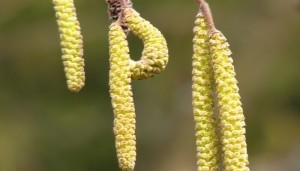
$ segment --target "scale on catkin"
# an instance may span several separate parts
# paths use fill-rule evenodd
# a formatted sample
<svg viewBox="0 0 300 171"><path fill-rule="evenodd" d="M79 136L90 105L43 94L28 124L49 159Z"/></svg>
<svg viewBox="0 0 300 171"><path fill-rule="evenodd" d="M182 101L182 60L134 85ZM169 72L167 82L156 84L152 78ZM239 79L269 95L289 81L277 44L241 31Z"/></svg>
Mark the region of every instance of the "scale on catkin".
<svg viewBox="0 0 300 171"><path fill-rule="evenodd" d="M78 92L84 86L85 82L84 62L83 55L83 42L79 22L76 15L76 11L73 0L53 0L54 7L56 14L57 21L60 34L62 53L62 58L65 72L67 80L67 84L70 91L74 92Z"/></svg>
<svg viewBox="0 0 300 171"><path fill-rule="evenodd" d="M222 33L215 28L210 10L208 4L203 0L198 0L200 7L200 11L196 18L194 30L195 37L193 41L194 45L193 66L193 104L194 118L196 125L196 131L197 159L198 171L216 171L220 170L227 171L249 171L249 166L245 133L245 120L241 105L240 96L238 92L237 81L235 77L235 73L228 42Z"/></svg>
<svg viewBox="0 0 300 171"><path fill-rule="evenodd" d="M131 80L145 79L158 74L165 69L168 61L168 51L166 41L160 31L147 21L140 16L133 8L124 5L124 3L121 3L123 8L119 15L119 19L111 24L109 31L110 66L109 83L113 109L114 109L114 131L116 144L116 148L119 166L123 171L133 171L134 169L136 158L136 147L135 124L135 110L132 96L131 85L130 86ZM138 61L134 61L130 59L128 44L126 35L126 31L122 26L124 19L127 24L130 31L144 42L144 48L141 59Z"/></svg>

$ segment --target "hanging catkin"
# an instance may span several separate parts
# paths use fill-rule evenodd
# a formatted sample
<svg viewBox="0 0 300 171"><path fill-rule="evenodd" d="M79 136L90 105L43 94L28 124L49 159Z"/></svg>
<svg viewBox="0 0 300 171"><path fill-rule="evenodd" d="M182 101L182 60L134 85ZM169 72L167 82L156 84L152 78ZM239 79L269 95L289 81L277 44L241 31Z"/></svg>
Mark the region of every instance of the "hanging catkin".
<svg viewBox="0 0 300 171"><path fill-rule="evenodd" d="M209 42L212 59L214 76L218 106L220 124L219 122L220 135L222 148L222 158L223 170L228 171L249 171L248 162L247 147L245 135L245 119L243 114L243 110L241 106L240 96L238 90L237 81L235 77L236 74L234 70L233 61L231 57L230 58L231 52L229 46L226 39L222 33L218 31L213 31L210 35L210 40Z"/></svg>
<svg viewBox="0 0 300 171"><path fill-rule="evenodd" d="M196 135L197 155L197 159L198 171L219 171L218 144L218 138L216 128L217 125L214 114L213 89L213 77L209 47L208 29L205 18L202 13L199 13L196 18L194 30L193 31L195 35L193 41L193 49L194 53L193 58L193 85L192 87L194 120L196 124Z"/></svg>
<svg viewBox="0 0 300 171"><path fill-rule="evenodd" d="M84 85L85 79L84 65L83 52L83 45L82 37L80 29L79 21L77 20L76 11L73 0L53 0L54 8L56 12L57 21L59 29L61 42L62 52L62 58L65 72L67 80L67 84L69 89L74 92L78 92Z"/></svg>
<svg viewBox="0 0 300 171"><path fill-rule="evenodd" d="M110 64L109 82L110 90L110 95L112 100L112 104L114 111L114 132L116 140L116 145L117 155L119 162L120 168L124 171L132 171L134 168L136 157L136 152L135 119L135 111L130 82L131 84L131 79L130 66L129 64L130 60L128 44L126 38L126 36L121 27L117 22L111 24L109 31L109 42Z"/></svg>
<svg viewBox="0 0 300 171"><path fill-rule="evenodd" d="M131 60L131 65L132 79L144 79L152 77L156 74L158 74L165 69L168 61L168 50L165 38L158 29L153 26L150 22L142 18L139 13L132 8L124 8L124 14L125 18L128 23L128 26L132 32L142 40L144 44L144 48L143 50L141 59L139 61L135 61Z"/></svg>

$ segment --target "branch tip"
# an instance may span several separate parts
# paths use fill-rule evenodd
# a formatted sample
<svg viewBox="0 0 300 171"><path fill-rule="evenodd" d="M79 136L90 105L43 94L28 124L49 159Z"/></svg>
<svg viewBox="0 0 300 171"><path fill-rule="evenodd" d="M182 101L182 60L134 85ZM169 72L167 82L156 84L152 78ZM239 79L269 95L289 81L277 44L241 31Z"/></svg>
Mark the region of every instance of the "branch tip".
<svg viewBox="0 0 300 171"><path fill-rule="evenodd" d="M205 17L207 21L208 26L210 30L210 32L215 32L216 30L213 19L211 11L208 3L204 0L196 0L196 2L197 2L199 6L199 10L198 15L199 15L203 14Z"/></svg>

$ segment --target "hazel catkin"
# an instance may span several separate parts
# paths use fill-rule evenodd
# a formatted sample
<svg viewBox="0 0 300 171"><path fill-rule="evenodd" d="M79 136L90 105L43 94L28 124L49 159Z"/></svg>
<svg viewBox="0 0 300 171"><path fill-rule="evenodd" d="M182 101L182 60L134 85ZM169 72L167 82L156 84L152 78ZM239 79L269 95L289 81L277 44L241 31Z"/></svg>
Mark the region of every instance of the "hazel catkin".
<svg viewBox="0 0 300 171"><path fill-rule="evenodd" d="M110 95L112 100L112 104L114 111L114 128L113 128L115 136L117 156L118 158L120 168L124 171L131 171L134 169L136 157L136 147L135 124L135 111L130 82L131 84L130 60L128 44L126 38L126 36L118 22L111 23L109 30L109 42L110 64L109 81L110 91Z"/></svg>
<svg viewBox="0 0 300 171"><path fill-rule="evenodd" d="M214 76L218 104L219 118L219 124L220 134L222 149L222 158L223 170L230 171L247 171L249 170L248 166L249 162L248 163L247 147L245 135L245 119L243 114L243 110L241 106L240 96L238 92L237 81L235 77L236 74L234 70L233 61L231 57L230 58L231 52L229 46L225 37L220 31L215 31L210 34L210 40L209 42L212 59Z"/></svg>
<svg viewBox="0 0 300 171"><path fill-rule="evenodd" d="M84 65L83 52L83 42L79 22L76 15L76 11L73 0L53 0L54 7L55 11L60 34L62 53L62 58L65 72L67 80L67 84L69 89L74 92L78 92L84 85L85 79Z"/></svg>
<svg viewBox="0 0 300 171"><path fill-rule="evenodd" d="M132 32L142 40L144 44L144 48L142 54L141 60L137 61L131 60L131 67L130 69L132 73L131 77L135 80L138 79L145 79L153 76L159 73L164 70L168 62L168 51L167 44L165 39L159 30L153 26L150 22L142 18L139 13L132 8L125 8L123 12L124 12L124 16L127 22L128 22L128 26Z"/></svg>
<svg viewBox="0 0 300 171"><path fill-rule="evenodd" d="M193 31L195 35L193 41L193 50L194 52L192 64L193 66L193 72L192 70L193 78L192 92L193 98L193 108L194 118L196 125L196 135L197 155L197 159L198 171L219 171L219 157L218 153L219 151L217 131L217 125L214 113L213 88L213 75L211 63L211 59L209 47L208 43L209 41L208 33L209 31L207 25L206 20L202 13L199 13L196 18L194 30Z"/></svg>

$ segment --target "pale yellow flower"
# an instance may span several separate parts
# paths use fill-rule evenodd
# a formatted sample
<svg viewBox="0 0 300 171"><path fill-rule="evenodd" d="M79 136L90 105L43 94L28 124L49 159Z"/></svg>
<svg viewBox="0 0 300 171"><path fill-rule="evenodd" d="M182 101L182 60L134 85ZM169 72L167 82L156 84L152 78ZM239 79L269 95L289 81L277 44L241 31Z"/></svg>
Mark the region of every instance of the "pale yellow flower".
<svg viewBox="0 0 300 171"><path fill-rule="evenodd" d="M211 33L209 42L212 59L217 98L218 103L219 117L219 122L220 134L222 149L222 158L223 170L228 171L249 171L248 162L247 147L245 135L245 119L243 114L243 110L241 106L240 96L238 92L237 81L235 77L236 74L234 70L233 61L231 57L230 58L231 52L229 46L226 39L222 33L218 31L215 31Z"/></svg>
<svg viewBox="0 0 300 171"><path fill-rule="evenodd" d="M144 51L143 49L141 60L137 61L131 60L131 65L132 79L143 79L151 77L159 73L164 70L168 62L168 50L165 38L163 36L160 31L156 28L148 21L142 18L138 12L131 8L125 8L123 12L126 20L128 22L128 26L131 31L143 41L144 45Z"/></svg>
<svg viewBox="0 0 300 171"><path fill-rule="evenodd" d="M110 89L110 93L112 100L112 104L114 111L114 132L116 140L116 150L120 168L124 171L131 171L134 169L136 157L136 147L135 124L135 111L131 88L130 58L129 53L128 42L127 44L126 36L121 27L117 22L111 24L109 31L109 44L110 62L109 83Z"/></svg>
<svg viewBox="0 0 300 171"><path fill-rule="evenodd" d="M219 171L219 165L218 144L217 125L214 113L213 90L213 77L209 47L208 27L205 18L201 12L197 17L195 23L194 32L195 36L193 40L193 49L194 53L193 58L193 85L192 87L194 120L196 124L196 135L197 155L197 159L198 171Z"/></svg>
<svg viewBox="0 0 300 171"><path fill-rule="evenodd" d="M85 78L84 66L83 51L83 43L80 28L79 22L76 15L76 11L73 0L53 0L54 8L56 12L57 21L59 29L61 42L62 52L62 57L67 80L68 87L72 92L77 92L84 86Z"/></svg>

